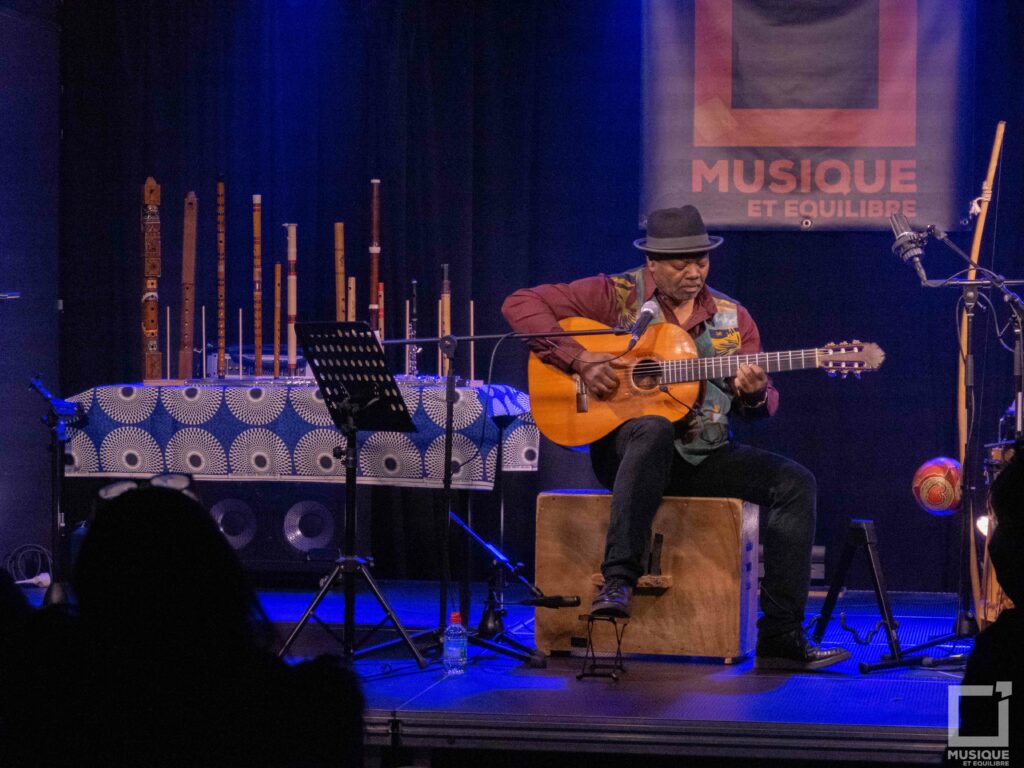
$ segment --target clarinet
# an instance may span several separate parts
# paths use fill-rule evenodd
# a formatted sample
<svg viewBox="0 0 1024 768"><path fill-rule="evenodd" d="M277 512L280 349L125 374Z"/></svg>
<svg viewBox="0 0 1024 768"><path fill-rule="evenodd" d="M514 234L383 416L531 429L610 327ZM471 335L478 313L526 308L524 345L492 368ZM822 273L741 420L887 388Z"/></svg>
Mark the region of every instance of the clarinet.
<svg viewBox="0 0 1024 768"><path fill-rule="evenodd" d="M143 188L143 201L141 218L142 244L144 264L144 279L142 301L142 322L144 379L161 379L162 362L159 347L158 308L158 280L161 270L160 223L159 213L160 197L160 187L153 177L148 177Z"/></svg>

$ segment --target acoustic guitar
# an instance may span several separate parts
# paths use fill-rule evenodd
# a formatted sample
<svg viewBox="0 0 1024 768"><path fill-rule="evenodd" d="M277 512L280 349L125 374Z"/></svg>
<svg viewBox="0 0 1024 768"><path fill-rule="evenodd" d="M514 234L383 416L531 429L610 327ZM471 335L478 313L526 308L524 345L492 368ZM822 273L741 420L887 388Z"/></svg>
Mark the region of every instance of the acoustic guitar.
<svg viewBox="0 0 1024 768"><path fill-rule="evenodd" d="M531 409L538 428L544 435L557 444L574 447L591 443L609 433L625 421L642 416L657 415L675 421L685 417L702 398L705 381L718 378L732 379L741 363L759 365L769 373L822 367L831 376L845 377L877 369L884 361L884 353L877 344L857 341L828 344L819 348L753 354L699 357L693 339L679 325L660 323L649 327L635 347L627 353L628 336L600 335L572 337L588 351L621 355L610 363L620 377L621 384L611 398L601 399L589 394L581 377L542 362L535 354L530 356L528 375ZM605 325L585 318L573 317L559 321L564 331L608 329Z"/></svg>

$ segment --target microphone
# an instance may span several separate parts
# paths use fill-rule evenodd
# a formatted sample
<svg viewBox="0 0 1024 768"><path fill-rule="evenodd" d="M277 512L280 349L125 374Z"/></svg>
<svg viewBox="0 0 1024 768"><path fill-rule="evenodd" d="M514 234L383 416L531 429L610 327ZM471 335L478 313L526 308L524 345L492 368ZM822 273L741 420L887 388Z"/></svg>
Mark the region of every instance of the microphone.
<svg viewBox="0 0 1024 768"><path fill-rule="evenodd" d="M556 609L559 608L576 607L580 605L580 596L541 596L539 597L533 597L518 601L518 605L530 606Z"/></svg>
<svg viewBox="0 0 1024 768"><path fill-rule="evenodd" d="M900 213L890 215L890 224L896 240L891 248L892 253L899 256L904 263L912 263L922 284L926 284L927 278L926 273L920 260L923 255L923 245L927 237L914 231L905 215Z"/></svg>
<svg viewBox="0 0 1024 768"><path fill-rule="evenodd" d="M637 343L646 330L651 321L657 313L659 309L659 305L655 299L651 299L644 303L641 308L637 318L631 329L631 336L625 351L630 351Z"/></svg>

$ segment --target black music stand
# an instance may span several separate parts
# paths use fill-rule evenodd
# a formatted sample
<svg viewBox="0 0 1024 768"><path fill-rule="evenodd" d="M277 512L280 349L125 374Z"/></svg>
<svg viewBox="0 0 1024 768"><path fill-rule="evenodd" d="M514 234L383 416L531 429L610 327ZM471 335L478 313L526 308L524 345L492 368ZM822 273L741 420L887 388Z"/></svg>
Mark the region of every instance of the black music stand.
<svg viewBox="0 0 1024 768"><path fill-rule="evenodd" d="M348 663L357 656L354 639L355 613L355 579L358 574L365 579L377 601L421 668L426 668L427 662L391 608L368 569L368 560L355 555L357 440L357 430L411 432L415 429L397 384L387 367L382 347L367 323L359 322L313 322L296 324L296 332L307 362L311 367L333 421L345 439L344 447L334 449L337 459L343 452L345 460L345 520L343 549L332 570L323 580L320 590L293 629L277 655L284 656L326 595L341 577L344 589L343 654Z"/></svg>

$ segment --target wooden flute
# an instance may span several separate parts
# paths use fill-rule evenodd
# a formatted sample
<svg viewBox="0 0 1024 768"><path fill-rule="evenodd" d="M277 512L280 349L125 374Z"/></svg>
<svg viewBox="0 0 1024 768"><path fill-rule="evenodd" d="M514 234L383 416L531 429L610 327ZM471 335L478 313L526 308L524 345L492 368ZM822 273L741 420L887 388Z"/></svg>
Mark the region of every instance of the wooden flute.
<svg viewBox="0 0 1024 768"><path fill-rule="evenodd" d="M158 303L158 281L161 271L160 220L159 216L160 194L160 187L153 177L148 177L143 186L141 223L144 276L142 304L143 363L144 379L156 380L161 378L162 363L159 348Z"/></svg>
<svg viewBox="0 0 1024 768"><path fill-rule="evenodd" d="M254 332L254 376L261 376L263 372L262 355L262 255L261 232L262 204L261 195L257 194L252 196L253 210L253 278Z"/></svg>
<svg viewBox="0 0 1024 768"><path fill-rule="evenodd" d="M287 287L287 367L288 375L293 377L297 375L297 356L296 352L297 344L295 325L297 314L297 248L296 233L297 225L293 223L287 223L283 225L287 231L287 258L288 264Z"/></svg>
<svg viewBox="0 0 1024 768"><path fill-rule="evenodd" d="M223 178L218 178L216 186L217 257L217 335L218 339L217 356L217 376L221 379L226 378L226 267L225 244L225 186Z"/></svg>
<svg viewBox="0 0 1024 768"><path fill-rule="evenodd" d="M346 307L345 294L346 290L345 273L344 230L344 223L335 221L334 226L335 285L336 313L336 321L340 322L346 320Z"/></svg>
<svg viewBox="0 0 1024 768"><path fill-rule="evenodd" d="M281 293L282 271L280 262L276 262L274 266L274 333L273 342L273 374L274 378L279 378L280 374L280 346L281 324Z"/></svg>
<svg viewBox="0 0 1024 768"><path fill-rule="evenodd" d="M193 190L185 197L182 256L182 302L178 362L178 378L189 379L193 374L193 358L195 299L195 274L197 215L197 198Z"/></svg>
<svg viewBox="0 0 1024 768"><path fill-rule="evenodd" d="M371 179L371 242L369 248L370 265L369 284L370 297L369 308L369 324L372 331L379 334L379 310L378 295L380 244L380 179Z"/></svg>

